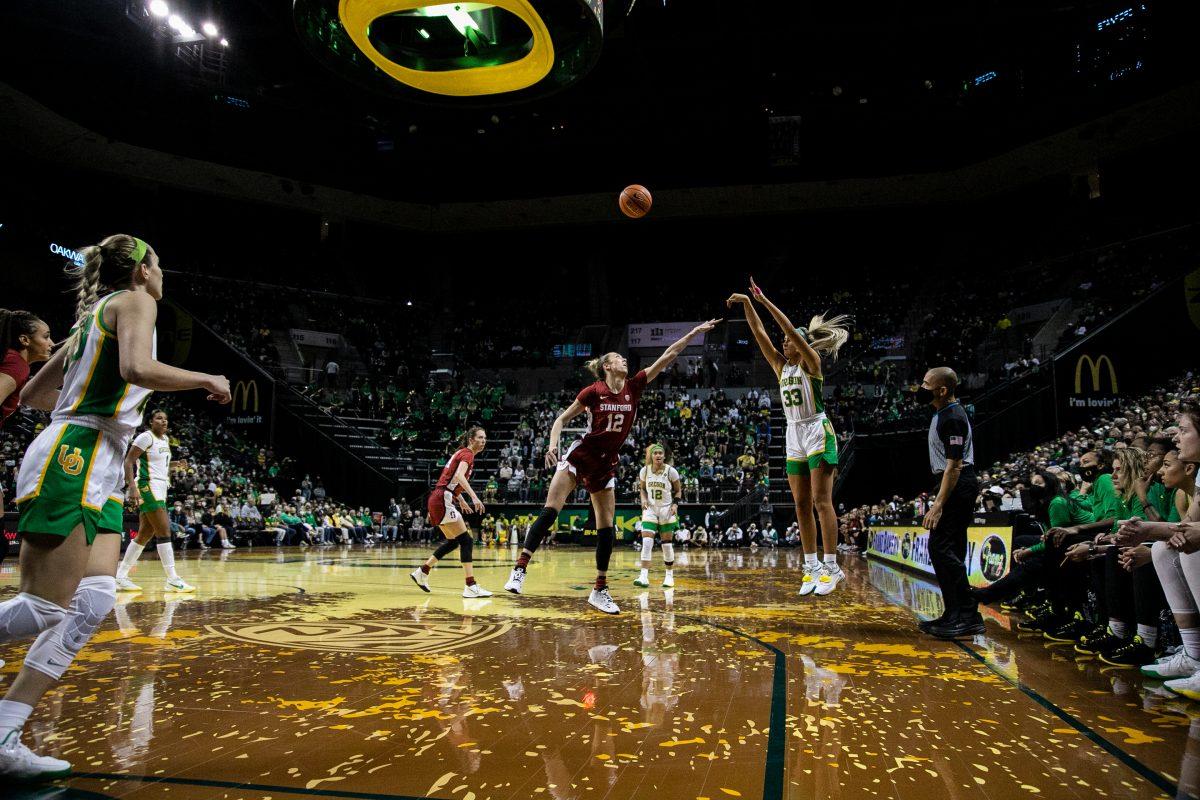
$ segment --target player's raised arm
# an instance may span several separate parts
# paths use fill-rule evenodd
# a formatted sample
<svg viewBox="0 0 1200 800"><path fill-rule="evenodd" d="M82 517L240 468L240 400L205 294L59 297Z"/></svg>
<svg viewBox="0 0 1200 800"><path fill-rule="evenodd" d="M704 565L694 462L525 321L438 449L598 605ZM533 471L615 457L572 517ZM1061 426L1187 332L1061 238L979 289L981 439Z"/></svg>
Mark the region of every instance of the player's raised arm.
<svg viewBox="0 0 1200 800"><path fill-rule="evenodd" d="M556 465L559 459L559 445L564 425L585 411L585 406L577 399L557 417L552 426L545 458L546 466L551 469Z"/></svg>
<svg viewBox="0 0 1200 800"><path fill-rule="evenodd" d="M766 297L761 288L751 278L750 288L754 298L764 305L787 337L800 352L805 369L811 373L821 375L821 358L819 353L815 350L782 310Z"/></svg>
<svg viewBox="0 0 1200 800"><path fill-rule="evenodd" d="M692 339L701 334L709 332L723 320L720 319L712 319L695 327L687 334L674 343L646 370L647 382L653 381L657 375L671 365L686 348Z"/></svg>
<svg viewBox="0 0 1200 800"><path fill-rule="evenodd" d="M736 302L743 306L749 327L764 357L768 362L778 378L786 361L786 357L775 348L761 320L748 295L736 293L728 298L726 302L728 307L732 308Z"/></svg>

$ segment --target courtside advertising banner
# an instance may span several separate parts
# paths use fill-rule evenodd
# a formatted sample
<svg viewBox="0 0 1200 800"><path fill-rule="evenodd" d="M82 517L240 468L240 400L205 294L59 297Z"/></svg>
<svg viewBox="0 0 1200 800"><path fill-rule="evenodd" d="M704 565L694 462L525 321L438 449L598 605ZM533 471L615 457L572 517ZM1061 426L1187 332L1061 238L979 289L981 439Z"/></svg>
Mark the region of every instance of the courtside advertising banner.
<svg viewBox="0 0 1200 800"><path fill-rule="evenodd" d="M929 555L929 532L917 524L904 525L883 525L868 529L868 556L886 561L933 576L934 571ZM995 582L1008 573L1010 567L1012 532L1012 526L979 526L968 527L967 557L968 575L972 586L983 587Z"/></svg>

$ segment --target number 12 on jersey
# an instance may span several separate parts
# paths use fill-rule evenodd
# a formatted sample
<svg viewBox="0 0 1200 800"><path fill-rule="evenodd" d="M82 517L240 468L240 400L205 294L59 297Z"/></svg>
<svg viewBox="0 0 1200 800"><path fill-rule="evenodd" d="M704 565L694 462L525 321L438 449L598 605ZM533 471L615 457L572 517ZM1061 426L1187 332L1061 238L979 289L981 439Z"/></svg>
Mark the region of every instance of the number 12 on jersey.
<svg viewBox="0 0 1200 800"><path fill-rule="evenodd" d="M611 414L608 418L608 424L605 432L622 432L625 415L617 413L619 414Z"/></svg>

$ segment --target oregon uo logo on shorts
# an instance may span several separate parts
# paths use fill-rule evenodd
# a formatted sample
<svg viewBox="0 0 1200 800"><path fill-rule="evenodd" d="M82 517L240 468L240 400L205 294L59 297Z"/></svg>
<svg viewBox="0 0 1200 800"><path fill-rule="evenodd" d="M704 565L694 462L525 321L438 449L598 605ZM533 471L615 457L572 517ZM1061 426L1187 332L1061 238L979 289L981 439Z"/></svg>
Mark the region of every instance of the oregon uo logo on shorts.
<svg viewBox="0 0 1200 800"><path fill-rule="evenodd" d="M85 462L82 456L80 448L75 447L72 452L68 452L69 446L65 444L61 446L57 455L57 462L65 473L71 476L77 476L82 472Z"/></svg>

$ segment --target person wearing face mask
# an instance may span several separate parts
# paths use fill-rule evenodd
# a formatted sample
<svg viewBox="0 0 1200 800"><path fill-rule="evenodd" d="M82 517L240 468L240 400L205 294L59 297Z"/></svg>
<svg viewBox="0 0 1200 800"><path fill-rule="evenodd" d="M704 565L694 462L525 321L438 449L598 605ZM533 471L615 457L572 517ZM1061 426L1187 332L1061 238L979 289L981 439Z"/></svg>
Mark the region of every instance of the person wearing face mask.
<svg viewBox="0 0 1200 800"><path fill-rule="evenodd" d="M930 531L929 540L930 558L942 592L945 609L941 618L920 624L921 630L939 638L954 638L982 633L984 628L975 598L970 593L966 565L967 529L973 516L975 501L979 491L979 481L975 472L972 432L969 418L957 398L958 377L950 367L937 367L928 371L915 395L918 403L931 405L935 410L928 434L929 464L938 484L935 498L923 521L923 526Z"/></svg>
<svg viewBox="0 0 1200 800"><path fill-rule="evenodd" d="M984 604L1002 601L1001 609L1005 611L1023 610L1037 603L1042 594L1039 587L1044 585L1045 560L1043 556L1045 545L1036 526L1032 526L1037 535L1014 535L1013 567L1009 574L984 589L970 589L977 602ZM1057 475L1045 469L1032 474L1028 491L1030 506L1027 510L1043 529L1071 524L1070 508L1065 487Z"/></svg>

